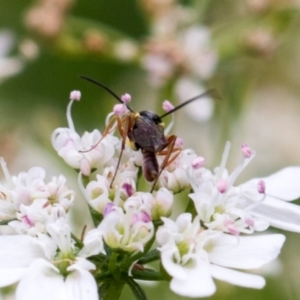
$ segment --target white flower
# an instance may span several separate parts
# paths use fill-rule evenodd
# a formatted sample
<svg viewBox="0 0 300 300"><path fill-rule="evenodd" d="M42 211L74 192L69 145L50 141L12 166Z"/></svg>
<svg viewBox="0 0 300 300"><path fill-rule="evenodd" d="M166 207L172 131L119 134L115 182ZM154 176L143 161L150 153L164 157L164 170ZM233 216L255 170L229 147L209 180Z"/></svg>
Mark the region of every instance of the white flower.
<svg viewBox="0 0 300 300"><path fill-rule="evenodd" d="M271 226L285 230L297 232L300 232L300 209L299 205L286 202L291 201L300 197L300 167L287 167L267 177L253 179L241 185L241 188L246 189L254 189L262 179L265 183L266 187L266 196L260 205L254 206L251 212L254 216L267 219ZM254 202L252 199L248 199L250 205Z"/></svg>
<svg viewBox="0 0 300 300"><path fill-rule="evenodd" d="M4 30L0 31L0 82L7 78L8 77L15 75L21 71L23 67L23 64L21 59L16 57L12 57L10 58L6 57L10 51L13 46L14 40L14 38L12 32L8 30Z"/></svg>
<svg viewBox="0 0 300 300"><path fill-rule="evenodd" d="M97 285L93 277L89 271L95 269L95 266L85 258L103 251L103 243L97 234L91 233L84 242L86 244L77 256L70 235L70 229L63 219L61 219L48 226L50 236L42 235L38 239L28 236L21 235L7 236L0 236L0 242L3 246L0 250L0 287L4 287L19 281L16 292L16 300L39 299L60 299L65 300L98 299ZM95 247L95 241L97 241L97 247Z"/></svg>
<svg viewBox="0 0 300 300"><path fill-rule="evenodd" d="M6 184L0 184L0 193L1 197L0 204L0 220L13 220L7 224L14 229L16 233L28 234L33 236L39 233L44 233L48 224L64 216L68 211L73 203L75 193L65 185L66 181L65 177L61 175L58 177L53 177L49 183L45 181L46 174L44 169L37 167L32 168L27 172L22 172L17 176L10 176L3 158L0 162L2 169L6 177Z"/></svg>
<svg viewBox="0 0 300 300"><path fill-rule="evenodd" d="M104 137L102 137L98 129L90 133L86 131L81 137L76 133L71 115L71 109L72 103L76 100L77 102L80 98L80 91L73 91L71 94L71 99L67 109L67 116L69 128L57 128L52 134L51 140L53 146L58 153L65 161L69 165L75 169L80 170L83 175L89 176L94 168L102 167L106 163L113 157L115 150L115 146L118 139L110 134L108 134Z"/></svg>
<svg viewBox="0 0 300 300"><path fill-rule="evenodd" d="M130 161L124 164L120 165L114 180L112 187L111 188L112 178L114 177L116 170L116 163L112 160L112 166L104 168L102 175L98 174L96 176L96 180L92 180L84 187L80 173L79 175L79 186L85 198L88 202L91 207L103 215L103 210L108 202L114 202L118 206L123 206L123 202L130 196L135 193L136 187L137 167L135 167L134 163Z"/></svg>
<svg viewBox="0 0 300 300"><path fill-rule="evenodd" d="M285 239L283 235L278 234L247 237L236 237L219 232L201 229L199 221L197 217L192 223L192 216L186 213L180 215L175 222L169 219L163 218L164 225L159 228L156 236L157 241L160 246L162 264L171 277L170 289L181 296L196 297L206 297L211 295L215 292L216 288L212 278L222 280L235 285L253 288L261 288L265 285L265 281L263 277L234 270L227 268L242 269L253 269L258 268L276 258L279 253Z"/></svg>
<svg viewBox="0 0 300 300"><path fill-rule="evenodd" d="M163 170L158 180L158 184L160 187L164 187L173 192L173 193L177 193L190 186L189 179L187 175L187 169L197 157L193 150L189 149L184 149L186 150L182 150L177 158ZM166 156L158 156L158 160L160 165L163 160Z"/></svg>
<svg viewBox="0 0 300 300"><path fill-rule="evenodd" d="M300 168L296 167L292 168L288 168L278 173L266 178L254 179L238 186L234 186L235 181L240 173L255 156L255 152L246 145L242 145L242 162L230 175L225 167L231 145L227 142L220 167L216 168L215 173L211 173L208 169L202 168L196 170L190 169L190 179L194 192L189 195L194 202L198 215L206 227L210 229L218 230L236 235L243 233L252 233L255 231L262 231L267 229L269 225L279 228L292 231L300 232L300 207L281 200L290 200L300 197L300 188L299 184Z"/></svg>
<svg viewBox="0 0 300 300"><path fill-rule="evenodd" d="M21 204L19 212L17 212L16 216L16 220L8 222L8 225L15 230L16 233L21 234L27 234L33 236L37 236L41 233L45 233L48 225L52 223L60 218L65 216L66 213L62 206L51 206L47 200L37 199L30 205L25 205Z"/></svg>
<svg viewBox="0 0 300 300"><path fill-rule="evenodd" d="M99 232L103 235L105 242L109 247L122 249L129 252L143 252L145 244L153 237L154 231L154 227L150 217L147 213L135 211L129 209L126 213L119 207L115 206L112 204L108 204L104 212L104 219L101 223L98 228Z"/></svg>
<svg viewBox="0 0 300 300"><path fill-rule="evenodd" d="M167 217L171 214L173 202L173 195L168 189L164 188L160 188L157 192L152 193L138 192L132 196L127 199L124 205L126 211L133 209L140 212L145 212L150 215L152 220L160 220L161 216Z"/></svg>

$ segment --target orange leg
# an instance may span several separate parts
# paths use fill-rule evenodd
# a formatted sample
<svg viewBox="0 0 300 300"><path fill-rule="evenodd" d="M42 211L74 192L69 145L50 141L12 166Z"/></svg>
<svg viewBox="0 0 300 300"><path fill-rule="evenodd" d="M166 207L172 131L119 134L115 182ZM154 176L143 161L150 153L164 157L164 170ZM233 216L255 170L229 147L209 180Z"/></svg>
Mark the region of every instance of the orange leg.
<svg viewBox="0 0 300 300"><path fill-rule="evenodd" d="M110 188L112 188L113 183L116 177L120 164L124 149L125 149L126 138L128 134L128 132L132 129L133 125L134 117L131 113L130 115L126 115L121 121L119 117L118 125L118 129L121 136L122 141L120 154L119 157L117 164L115 173L110 184ZM125 123L125 130L121 125Z"/></svg>
<svg viewBox="0 0 300 300"><path fill-rule="evenodd" d="M159 173L156 179L153 184L150 192L152 193L159 178L159 177L164 169L173 162L174 162L181 152L181 149L179 148L174 148L177 136L173 135L167 137L167 145L165 149L165 150L158 152L157 155L165 155L165 157L161 165ZM174 153L177 152L174 156L170 159L172 153Z"/></svg>
<svg viewBox="0 0 300 300"><path fill-rule="evenodd" d="M90 151L97 147L103 139L105 137L109 134L113 127L115 122L117 122L117 127L122 140L121 149L121 151L118 160L116 170L112 179L110 186L111 189L113 184L113 183L116 177L118 169L119 168L123 152L125 148L126 138L128 134L128 132L132 129L134 122L134 114L127 114L121 119L118 115L114 115L111 119L103 132L102 136L97 143L87 150L82 150L78 152L83 153L85 153Z"/></svg>
<svg viewBox="0 0 300 300"><path fill-rule="evenodd" d="M81 153L85 153L90 151L96 148L107 134L111 131L115 122L116 121L117 121L118 129L121 135L122 127L122 120L118 117L120 116L114 115L111 119L103 132L102 137L97 141L95 145L93 145L90 149L86 150L82 150L78 151Z"/></svg>

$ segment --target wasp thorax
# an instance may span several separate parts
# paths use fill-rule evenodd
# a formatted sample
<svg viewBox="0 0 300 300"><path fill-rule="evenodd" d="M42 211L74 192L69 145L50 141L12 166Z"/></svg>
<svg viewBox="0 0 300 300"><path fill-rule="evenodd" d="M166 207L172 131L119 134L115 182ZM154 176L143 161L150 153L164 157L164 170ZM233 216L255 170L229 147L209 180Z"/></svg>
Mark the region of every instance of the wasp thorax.
<svg viewBox="0 0 300 300"><path fill-rule="evenodd" d="M141 117L145 118L152 121L156 124L158 124L162 123L162 121L160 117L155 113L150 111L142 111L139 113Z"/></svg>

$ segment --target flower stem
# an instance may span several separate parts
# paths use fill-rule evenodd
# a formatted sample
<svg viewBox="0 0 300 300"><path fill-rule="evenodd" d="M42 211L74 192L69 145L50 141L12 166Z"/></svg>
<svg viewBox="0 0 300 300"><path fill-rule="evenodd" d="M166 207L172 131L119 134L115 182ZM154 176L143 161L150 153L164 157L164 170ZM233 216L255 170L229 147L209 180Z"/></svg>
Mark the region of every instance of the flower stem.
<svg viewBox="0 0 300 300"><path fill-rule="evenodd" d="M101 300L118 300L120 297L122 291L125 284L125 282L122 278L118 279L111 280L104 286L106 287L101 287L102 292L100 296L101 296Z"/></svg>

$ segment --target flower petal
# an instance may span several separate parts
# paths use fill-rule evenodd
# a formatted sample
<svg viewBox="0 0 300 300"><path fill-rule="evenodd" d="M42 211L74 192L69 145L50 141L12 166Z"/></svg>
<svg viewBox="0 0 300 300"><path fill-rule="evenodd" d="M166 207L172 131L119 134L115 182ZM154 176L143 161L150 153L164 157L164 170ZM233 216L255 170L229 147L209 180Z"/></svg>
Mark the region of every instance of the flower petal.
<svg viewBox="0 0 300 300"><path fill-rule="evenodd" d="M14 235L10 236L0 236L0 269L9 268L17 268L28 267L35 259L40 258L45 258L45 254L42 245L34 238L29 236L21 235Z"/></svg>
<svg viewBox="0 0 300 300"><path fill-rule="evenodd" d="M72 300L83 300L81 299L98 300L98 295L97 286L94 278L91 274L91 273L78 267L75 271L71 272L67 277L65 281L66 290L67 298L65 299Z"/></svg>
<svg viewBox="0 0 300 300"><path fill-rule="evenodd" d="M254 288L259 289L263 288L265 284L265 279L259 275L249 274L229 269L214 265L212 265L211 268L212 276L217 279L223 281L227 282L234 285L250 288Z"/></svg>
<svg viewBox="0 0 300 300"><path fill-rule="evenodd" d="M172 291L182 296L193 297L203 297L210 296L215 293L216 288L211 275L209 264L203 260L199 259L197 262L197 266L193 268L185 268L187 275L187 279L182 279L175 276L171 281L170 287Z"/></svg>
<svg viewBox="0 0 300 300"><path fill-rule="evenodd" d="M25 274L21 280L17 288L16 293L16 300L40 299L47 300L72 300L67 298L66 298L64 278L53 265L45 260L41 259L37 259L30 267Z"/></svg>
<svg viewBox="0 0 300 300"><path fill-rule="evenodd" d="M20 280L26 271L26 268L13 268L11 269L0 269L0 288L8 286Z"/></svg>
<svg viewBox="0 0 300 300"><path fill-rule="evenodd" d="M260 216L268 220L271 226L285 230L296 232L300 232L300 206L270 197L266 197L262 203L251 210L251 214L256 216Z"/></svg>
<svg viewBox="0 0 300 300"><path fill-rule="evenodd" d="M208 247L212 247L208 253L210 262L222 266L243 269L251 269L258 268L276 258L280 252L280 250L285 240L284 236L280 234L276 234L255 236L247 236L237 237L226 234L222 234L222 236L218 235L214 240L210 239Z"/></svg>

